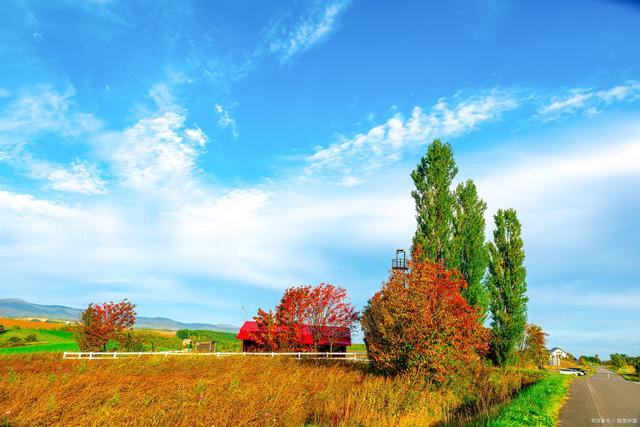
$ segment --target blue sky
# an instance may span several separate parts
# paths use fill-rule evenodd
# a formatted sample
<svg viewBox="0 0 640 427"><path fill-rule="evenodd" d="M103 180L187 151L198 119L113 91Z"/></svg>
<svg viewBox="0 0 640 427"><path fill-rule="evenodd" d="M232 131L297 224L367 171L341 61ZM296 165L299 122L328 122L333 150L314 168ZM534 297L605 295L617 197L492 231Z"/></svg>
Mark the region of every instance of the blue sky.
<svg viewBox="0 0 640 427"><path fill-rule="evenodd" d="M284 288L295 284L329 282L347 287L356 306L362 307L384 280L395 248L409 246L415 225L409 174L433 137L440 137L452 143L460 169L458 180L473 178L489 207L488 224L497 208L516 207L523 224L528 273L529 319L550 333L549 343L577 354L637 353L640 344L640 286L637 266L640 258L640 48L640 9L633 2L595 1L512 3L499 1L405 2L332 1L328 2L146 2L98 0L46 2L8 1L0 17L0 288L2 296L73 306L127 297L139 305L139 314L169 316L180 320L239 324L261 307L273 307Z"/></svg>

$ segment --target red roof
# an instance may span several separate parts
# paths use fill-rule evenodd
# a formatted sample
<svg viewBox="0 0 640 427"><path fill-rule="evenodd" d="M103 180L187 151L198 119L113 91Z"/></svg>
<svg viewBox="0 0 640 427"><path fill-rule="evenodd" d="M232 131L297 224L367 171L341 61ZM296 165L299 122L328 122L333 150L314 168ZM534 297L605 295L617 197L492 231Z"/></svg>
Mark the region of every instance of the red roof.
<svg viewBox="0 0 640 427"><path fill-rule="evenodd" d="M351 334L349 328L342 327L328 326L327 329L337 339L332 345L347 346L351 346ZM254 341L258 328L256 321L246 321L241 328L236 339ZM303 325L301 342L298 345L313 345L312 325ZM318 345L330 345L329 341L324 336L319 340Z"/></svg>

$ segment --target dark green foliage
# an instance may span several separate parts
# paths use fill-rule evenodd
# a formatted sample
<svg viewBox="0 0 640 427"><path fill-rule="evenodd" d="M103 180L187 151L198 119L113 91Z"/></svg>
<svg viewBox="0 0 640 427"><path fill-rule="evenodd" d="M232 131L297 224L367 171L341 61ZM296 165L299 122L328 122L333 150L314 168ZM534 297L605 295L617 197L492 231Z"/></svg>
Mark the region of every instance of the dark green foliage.
<svg viewBox="0 0 640 427"><path fill-rule="evenodd" d="M39 339L37 339L37 335L35 333L31 333L27 335L24 340L26 341L24 342L35 342Z"/></svg>
<svg viewBox="0 0 640 427"><path fill-rule="evenodd" d="M598 356L599 355L593 356L586 356L584 355L579 357L581 358L579 359L583 360L588 363L595 364L600 364L602 363Z"/></svg>
<svg viewBox="0 0 640 427"><path fill-rule="evenodd" d="M494 242L488 244L490 258L487 285L490 295L491 324L493 336L491 344L491 353L495 362L501 366L514 364L515 349L523 340L527 317L526 272L524 265L525 256L521 236L521 226L515 210L511 209L504 210L500 209L494 217L497 229L493 232Z"/></svg>
<svg viewBox="0 0 640 427"><path fill-rule="evenodd" d="M0 324L0 334L2 334L6 332L7 332L7 331L4 326Z"/></svg>
<svg viewBox="0 0 640 427"><path fill-rule="evenodd" d="M461 272L468 286L462 290L462 294L470 305L475 306L480 312L484 320L489 300L489 296L483 281L486 273L489 257L487 248L485 244L485 223L484 214L488 205L478 196L476 186L472 180L467 180L466 183L460 183L457 187L455 193L455 208L453 218L453 237L448 265Z"/></svg>
<svg viewBox="0 0 640 427"><path fill-rule="evenodd" d="M414 249L418 243L422 246L425 258L437 261L444 260L446 265L450 248L455 200L450 188L458 170L453 155L453 151L449 143L443 143L438 139L434 139L428 148L426 155L422 157L416 169L410 173L416 187L412 194L416 207L417 229L413 241Z"/></svg>

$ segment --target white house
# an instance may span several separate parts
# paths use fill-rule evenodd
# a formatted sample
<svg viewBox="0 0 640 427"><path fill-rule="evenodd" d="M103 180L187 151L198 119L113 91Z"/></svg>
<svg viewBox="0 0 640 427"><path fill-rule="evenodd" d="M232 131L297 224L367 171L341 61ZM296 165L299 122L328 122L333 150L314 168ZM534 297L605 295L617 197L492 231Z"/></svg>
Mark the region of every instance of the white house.
<svg viewBox="0 0 640 427"><path fill-rule="evenodd" d="M552 366L560 366L560 363L561 359L565 359L568 357L568 353L558 347L555 347L550 350L549 351L549 365Z"/></svg>

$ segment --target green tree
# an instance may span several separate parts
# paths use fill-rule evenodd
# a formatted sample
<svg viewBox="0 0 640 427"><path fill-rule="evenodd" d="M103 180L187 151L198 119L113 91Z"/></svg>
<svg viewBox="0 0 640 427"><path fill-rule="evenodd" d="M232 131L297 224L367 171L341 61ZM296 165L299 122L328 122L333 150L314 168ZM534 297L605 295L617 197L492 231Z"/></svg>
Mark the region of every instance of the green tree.
<svg viewBox="0 0 640 427"><path fill-rule="evenodd" d="M424 257L436 261L445 260L446 264L451 241L452 231L453 215L455 200L450 188L458 170L454 160L452 147L448 143L444 143L435 138L411 175L416 188L411 194L415 201L416 209L417 229L413 241L414 249L419 243L424 251Z"/></svg>
<svg viewBox="0 0 640 427"><path fill-rule="evenodd" d="M453 216L453 235L449 265L459 270L467 283L467 288L462 290L462 294L469 304L478 308L483 320L490 300L483 280L487 269L489 257L487 248L485 244L485 222L484 215L487 208L486 204L478 195L476 187L472 180L467 180L466 183L460 183L457 187L455 193L455 208Z"/></svg>
<svg viewBox="0 0 640 427"><path fill-rule="evenodd" d="M496 228L493 234L494 241L488 244L490 258L487 285L490 295L491 326L493 335L491 343L491 353L496 363L502 366L513 364L516 348L523 340L527 317L526 272L524 265L525 257L521 235L521 226L515 210L511 209L504 210L500 209L494 216Z"/></svg>

